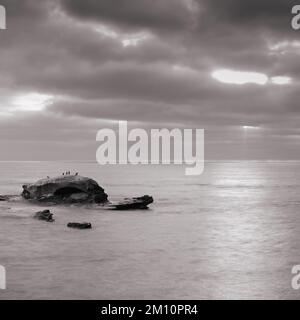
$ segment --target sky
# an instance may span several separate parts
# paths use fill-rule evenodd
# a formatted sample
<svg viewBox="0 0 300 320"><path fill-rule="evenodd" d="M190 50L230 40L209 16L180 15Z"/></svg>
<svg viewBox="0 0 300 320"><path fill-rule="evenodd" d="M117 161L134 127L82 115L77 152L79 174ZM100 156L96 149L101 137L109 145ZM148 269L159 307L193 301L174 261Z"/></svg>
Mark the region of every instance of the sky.
<svg viewBox="0 0 300 320"><path fill-rule="evenodd" d="M284 0L79 0L0 0L0 4L7 8L7 29L0 32L0 160L95 160L97 147L96 132L103 128L117 128L117 120L128 120L130 128L196 128L205 129L205 158L210 159L263 159L286 160L300 159L300 110L298 98L300 82L300 31L293 30L291 26L293 1Z"/></svg>

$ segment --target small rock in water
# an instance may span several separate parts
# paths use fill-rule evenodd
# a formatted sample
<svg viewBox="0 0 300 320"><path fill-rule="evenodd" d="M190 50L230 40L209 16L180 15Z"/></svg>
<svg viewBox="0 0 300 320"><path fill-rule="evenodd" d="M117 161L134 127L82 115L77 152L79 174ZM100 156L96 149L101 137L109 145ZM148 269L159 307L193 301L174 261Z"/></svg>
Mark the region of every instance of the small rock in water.
<svg viewBox="0 0 300 320"><path fill-rule="evenodd" d="M0 195L0 201L8 201L9 199L9 197L8 196L4 196Z"/></svg>
<svg viewBox="0 0 300 320"><path fill-rule="evenodd" d="M67 227L71 228L80 229L91 229L92 227L91 223L86 222L80 223L70 222L72 223L68 223Z"/></svg>
<svg viewBox="0 0 300 320"><path fill-rule="evenodd" d="M36 212L34 216L35 219L36 217L36 219L45 221L50 222L54 222L55 220L53 218L53 214L49 211L51 210L45 210L37 212Z"/></svg>

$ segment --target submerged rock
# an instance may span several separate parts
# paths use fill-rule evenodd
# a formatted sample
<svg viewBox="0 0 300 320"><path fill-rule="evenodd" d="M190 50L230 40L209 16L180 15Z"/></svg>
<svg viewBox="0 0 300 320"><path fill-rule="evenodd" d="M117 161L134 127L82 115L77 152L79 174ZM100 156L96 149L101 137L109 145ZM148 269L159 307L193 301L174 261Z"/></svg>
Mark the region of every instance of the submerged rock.
<svg viewBox="0 0 300 320"><path fill-rule="evenodd" d="M52 178L43 179L31 184L23 185L22 197L28 200L35 200L41 202L50 202L58 204L69 203L103 203L107 202L107 195L102 187L99 186L97 182L89 178L77 175L65 175Z"/></svg>
<svg viewBox="0 0 300 320"><path fill-rule="evenodd" d="M17 200L21 197L18 195L0 195L0 202L11 201Z"/></svg>
<svg viewBox="0 0 300 320"><path fill-rule="evenodd" d="M81 223L72 222L68 223L67 227L71 228L80 229L91 229L92 227L91 223L85 222Z"/></svg>
<svg viewBox="0 0 300 320"><path fill-rule="evenodd" d="M129 198L128 198L123 199L125 200L115 204L110 204L108 207L109 209L114 210L123 210L142 209L148 209L148 205L154 202L153 197L152 197L148 195L145 195L141 197Z"/></svg>
<svg viewBox="0 0 300 320"><path fill-rule="evenodd" d="M34 218L38 219L39 220L43 220L49 222L54 222L55 220L53 218L53 214L48 210L42 210L44 211L40 211L36 213L35 212Z"/></svg>

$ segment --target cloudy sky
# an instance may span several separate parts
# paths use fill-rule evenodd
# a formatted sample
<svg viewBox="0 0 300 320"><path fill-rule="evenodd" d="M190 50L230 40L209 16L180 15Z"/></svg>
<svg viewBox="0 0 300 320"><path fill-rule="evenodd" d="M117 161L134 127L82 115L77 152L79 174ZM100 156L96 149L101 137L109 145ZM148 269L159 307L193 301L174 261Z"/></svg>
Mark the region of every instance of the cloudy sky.
<svg viewBox="0 0 300 320"><path fill-rule="evenodd" d="M296 1L282 0L55 0L0 0L7 10L7 30L0 30L0 160L43 160L68 159L72 160L95 159L97 144L95 140L97 130L106 127L116 127L116 120L128 120L131 127L148 128L202 128L206 130L206 159L300 159L300 110L298 98L300 82L300 31L294 31L291 27L291 10Z"/></svg>

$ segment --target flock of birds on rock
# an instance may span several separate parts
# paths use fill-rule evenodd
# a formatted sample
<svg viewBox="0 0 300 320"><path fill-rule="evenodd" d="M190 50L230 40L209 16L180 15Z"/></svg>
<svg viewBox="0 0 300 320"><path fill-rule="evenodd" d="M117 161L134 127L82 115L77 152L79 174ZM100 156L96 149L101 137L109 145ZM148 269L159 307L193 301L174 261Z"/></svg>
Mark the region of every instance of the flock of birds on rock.
<svg viewBox="0 0 300 320"><path fill-rule="evenodd" d="M63 176L71 175L71 172L69 171L65 171L67 172L63 172L62 175ZM73 175L77 176L80 174L77 172ZM50 179L49 175L48 177L47 175L47 179Z"/></svg>
<svg viewBox="0 0 300 320"><path fill-rule="evenodd" d="M71 172L69 171L65 171L67 172L62 173L62 175L71 175ZM79 172L75 173L75 176L78 176L79 173L77 173Z"/></svg>

